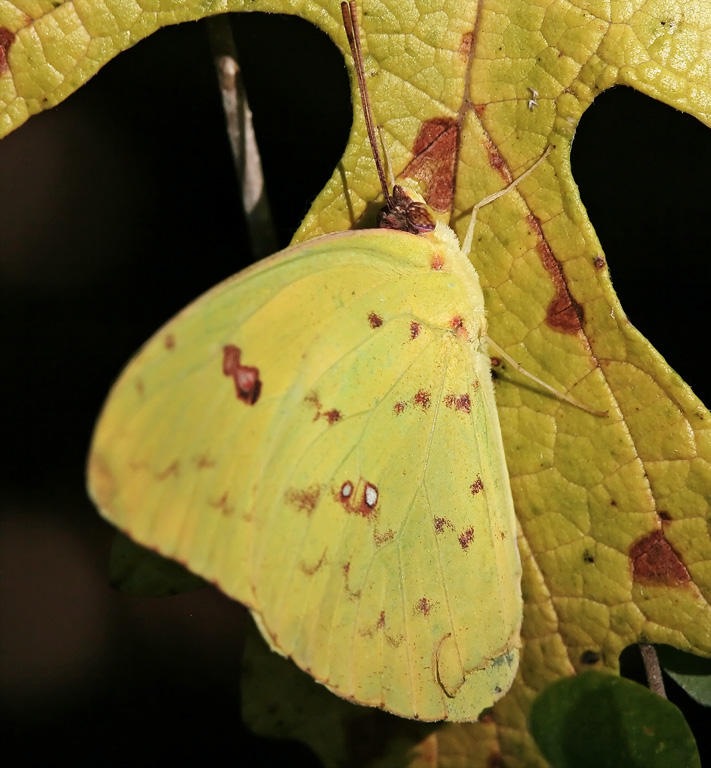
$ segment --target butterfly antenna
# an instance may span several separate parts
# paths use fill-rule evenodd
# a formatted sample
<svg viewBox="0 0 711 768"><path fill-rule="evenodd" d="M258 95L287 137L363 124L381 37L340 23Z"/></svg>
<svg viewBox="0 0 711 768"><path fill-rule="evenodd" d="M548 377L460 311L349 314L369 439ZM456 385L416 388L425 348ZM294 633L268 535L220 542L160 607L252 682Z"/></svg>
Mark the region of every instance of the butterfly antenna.
<svg viewBox="0 0 711 768"><path fill-rule="evenodd" d="M392 198L387 183L382 160L376 139L373 117L366 84L356 7L355 0L349 0L349 2L342 1L341 5L344 27L350 48L356 72L359 91L370 145L385 200L386 206L392 205Z"/></svg>

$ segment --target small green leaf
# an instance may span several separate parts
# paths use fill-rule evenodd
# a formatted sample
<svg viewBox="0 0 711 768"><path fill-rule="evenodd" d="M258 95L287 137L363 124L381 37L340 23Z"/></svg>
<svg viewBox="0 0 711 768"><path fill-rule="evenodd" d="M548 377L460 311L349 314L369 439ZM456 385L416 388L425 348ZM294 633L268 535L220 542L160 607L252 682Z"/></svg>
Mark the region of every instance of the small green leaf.
<svg viewBox="0 0 711 768"><path fill-rule="evenodd" d="M538 746L554 768L598 768L609 765L623 765L627 768L666 768L673 766L700 768L700 758L691 732L681 713L673 704L634 682L592 670L551 684L534 701L530 716L530 726Z"/></svg>
<svg viewBox="0 0 711 768"><path fill-rule="evenodd" d="M660 662L664 671L696 701L705 706L711 706L711 659L698 657L668 646L661 645L656 647Z"/></svg>
<svg viewBox="0 0 711 768"><path fill-rule="evenodd" d="M183 566L137 544L122 533L117 533L112 543L109 564L109 579L111 586L120 591L137 596L158 597L177 594L197 589L206 585L205 581L186 570Z"/></svg>

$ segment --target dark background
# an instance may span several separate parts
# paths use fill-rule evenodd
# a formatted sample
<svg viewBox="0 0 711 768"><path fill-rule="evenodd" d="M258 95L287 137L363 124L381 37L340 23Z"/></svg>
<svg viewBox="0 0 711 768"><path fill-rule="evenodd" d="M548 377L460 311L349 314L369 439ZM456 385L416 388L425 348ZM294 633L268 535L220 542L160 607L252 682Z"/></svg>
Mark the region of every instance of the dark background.
<svg viewBox="0 0 711 768"><path fill-rule="evenodd" d="M218 92L203 22L164 29L108 64L97 76L57 108L37 116L0 143L0 248L3 351L2 386L6 454L0 525L0 705L3 753L14 753L13 765L49 765L69 758L76 766L205 761L227 752L233 764L270 765L287 753L292 761L309 756L306 748L256 739L241 729L239 711L239 650L244 611L211 589L163 600L139 599L112 593L105 580L111 530L94 511L84 493L84 461L94 419L111 382L132 353L158 326L193 298L249 261ZM708 378L709 196L711 133L697 121L625 88L603 93L584 116L573 145L573 172L607 257L614 286L629 317L707 403L711 392ZM300 19L241 15L234 23L280 243L285 245L343 152L352 118L347 78L341 55L322 34ZM677 691L677 698L694 723L702 713Z"/></svg>

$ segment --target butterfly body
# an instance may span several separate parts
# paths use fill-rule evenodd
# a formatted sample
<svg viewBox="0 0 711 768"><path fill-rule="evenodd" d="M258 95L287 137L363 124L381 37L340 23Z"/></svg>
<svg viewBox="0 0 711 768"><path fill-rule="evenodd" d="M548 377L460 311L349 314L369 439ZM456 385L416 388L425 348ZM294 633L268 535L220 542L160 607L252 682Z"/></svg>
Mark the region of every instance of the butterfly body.
<svg viewBox="0 0 711 768"><path fill-rule="evenodd" d="M89 463L89 490L102 514L136 540L180 561L250 608L266 640L339 695L411 718L472 720L509 689L517 668L522 605L514 513L491 380L483 297L477 275L450 228L440 224L424 235L375 229L328 235L276 254L215 287L172 320L139 352L116 383L97 426Z"/></svg>

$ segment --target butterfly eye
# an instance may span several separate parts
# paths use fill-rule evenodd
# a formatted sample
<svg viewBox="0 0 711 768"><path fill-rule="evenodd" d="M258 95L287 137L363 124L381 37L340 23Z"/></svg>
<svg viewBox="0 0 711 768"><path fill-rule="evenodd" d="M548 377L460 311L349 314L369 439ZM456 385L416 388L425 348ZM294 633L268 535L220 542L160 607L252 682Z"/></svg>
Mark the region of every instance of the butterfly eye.
<svg viewBox="0 0 711 768"><path fill-rule="evenodd" d="M406 209L406 214L408 223L412 232L418 234L429 232L435 228L435 224L428 209L423 203L415 202L411 202Z"/></svg>

